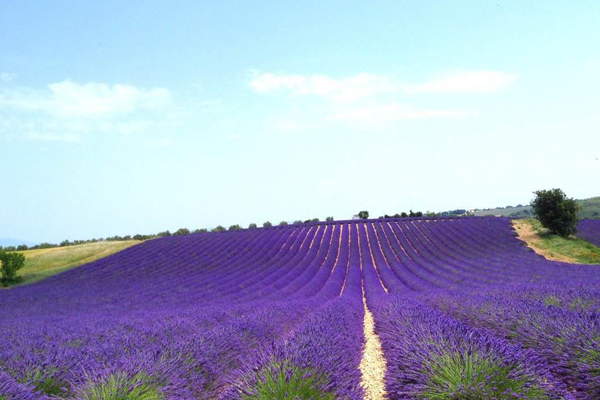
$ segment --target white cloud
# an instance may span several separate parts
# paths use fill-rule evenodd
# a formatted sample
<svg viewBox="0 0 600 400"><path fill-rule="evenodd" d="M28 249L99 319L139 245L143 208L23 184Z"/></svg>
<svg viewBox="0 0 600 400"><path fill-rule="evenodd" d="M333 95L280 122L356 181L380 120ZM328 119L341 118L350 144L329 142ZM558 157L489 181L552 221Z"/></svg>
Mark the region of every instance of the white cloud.
<svg viewBox="0 0 600 400"><path fill-rule="evenodd" d="M409 94L426 93L455 93L459 94L478 93L490 93L495 92L513 83L516 79L515 75L500 71L479 70L477 71L471 71L457 72L443 76L437 79L432 80L419 84L412 84L407 86L406 91Z"/></svg>
<svg viewBox="0 0 600 400"><path fill-rule="evenodd" d="M278 119L268 122L267 125L270 128L280 132L303 132L315 129L318 125L304 120L297 119L291 118L281 118L283 119Z"/></svg>
<svg viewBox="0 0 600 400"><path fill-rule="evenodd" d="M165 147L173 145L173 141L169 138L159 138L161 139L157 139L150 142L150 145L156 147Z"/></svg>
<svg viewBox="0 0 600 400"><path fill-rule="evenodd" d="M270 92L285 91L294 96L306 96L310 95L322 97L337 102L349 102L371 97L385 92L413 94L422 93L454 93L458 94L477 93L492 93L510 85L516 80L516 76L502 71L484 70L462 71L447 74L435 79L421 83L406 83L392 77L363 72L348 78L335 78L322 74L311 75L263 73L253 70L251 74L249 85L254 91L261 94Z"/></svg>
<svg viewBox="0 0 600 400"><path fill-rule="evenodd" d="M17 74L4 72L5 73L0 73L0 80L2 80L4 82L9 82L14 80L17 76Z"/></svg>
<svg viewBox="0 0 600 400"><path fill-rule="evenodd" d="M67 80L48 85L48 90L23 89L0 92L0 108L11 108L23 111L40 111L59 118L84 118L97 117L108 118L131 113L139 110L154 109L166 106L170 103L170 92L165 88L141 89L133 86L120 84L112 85L92 82L84 84L79 84Z"/></svg>
<svg viewBox="0 0 600 400"><path fill-rule="evenodd" d="M389 104L379 104L340 110L329 116L327 120L334 121L370 123L376 123L407 120L438 118L463 118L472 115L473 111L463 110L451 110L429 109L419 108L409 104L403 104L394 102Z"/></svg>
<svg viewBox="0 0 600 400"><path fill-rule="evenodd" d="M165 88L144 89L129 85L118 84L114 85L93 82L81 84L67 80L48 85L46 89L21 88L0 90L0 120L10 121L0 126L0 134L11 135L19 135L30 140L63 141L79 141L88 134L99 133L109 134L113 133L127 135L146 131L171 109L171 93Z"/></svg>
<svg viewBox="0 0 600 400"><path fill-rule="evenodd" d="M29 140L40 141L48 141L69 142L77 142L81 141L81 136L77 134L68 134L46 133L38 133L32 132L26 135Z"/></svg>
<svg viewBox="0 0 600 400"><path fill-rule="evenodd" d="M284 90L295 96L306 96L311 95L326 98L333 101L342 102L354 101L371 96L378 93L396 90L397 86L395 83L384 76L367 73L360 73L352 77L340 79L334 78L324 75L291 75L268 73L259 73L253 70L249 84L252 89L258 93L265 93Z"/></svg>

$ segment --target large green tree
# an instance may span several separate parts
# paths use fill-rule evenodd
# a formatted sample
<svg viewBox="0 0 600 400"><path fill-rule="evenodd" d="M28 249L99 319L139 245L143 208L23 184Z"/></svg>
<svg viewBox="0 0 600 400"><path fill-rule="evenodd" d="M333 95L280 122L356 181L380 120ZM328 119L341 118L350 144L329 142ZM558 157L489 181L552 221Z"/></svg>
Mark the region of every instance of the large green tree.
<svg viewBox="0 0 600 400"><path fill-rule="evenodd" d="M7 286L10 284L16 283L20 281L20 277L17 276L17 271L21 269L24 265L25 261L25 255L18 253L14 253L0 252L0 281L3 285Z"/></svg>
<svg viewBox="0 0 600 400"><path fill-rule="evenodd" d="M578 221L578 205L572 198L568 198L564 192L560 189L553 189L549 190L540 190L533 193L537 196L531 203L534 215L544 227L550 230L550 231L563 237L567 237L576 232Z"/></svg>

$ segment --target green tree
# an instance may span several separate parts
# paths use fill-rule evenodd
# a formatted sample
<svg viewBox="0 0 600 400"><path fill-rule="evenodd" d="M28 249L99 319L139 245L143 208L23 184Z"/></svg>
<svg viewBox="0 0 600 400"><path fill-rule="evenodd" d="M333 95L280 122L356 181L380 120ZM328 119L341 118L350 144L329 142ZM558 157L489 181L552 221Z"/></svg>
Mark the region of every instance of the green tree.
<svg viewBox="0 0 600 400"><path fill-rule="evenodd" d="M196 229L192 232L195 234L204 233L208 232L208 230L204 228L198 228L200 229Z"/></svg>
<svg viewBox="0 0 600 400"><path fill-rule="evenodd" d="M533 210L533 214L545 228L549 229L550 231L563 237L567 237L572 234L576 233L578 222L578 215L579 207L575 201L571 198L567 198L566 194L560 189L553 189L549 190L542 190L533 192L537 196L531 203Z"/></svg>
<svg viewBox="0 0 600 400"><path fill-rule="evenodd" d="M21 269L24 265L25 259L25 255L18 253L12 253L0 252L0 282L5 286L15 283L19 282L22 278L17 276L17 271Z"/></svg>
<svg viewBox="0 0 600 400"><path fill-rule="evenodd" d="M325 221L328 222L332 222L334 221L334 217L332 216L328 216L330 217L326 217Z"/></svg>
<svg viewBox="0 0 600 400"><path fill-rule="evenodd" d="M269 228L272 227L272 223L268 221L267 221L263 223L263 227L265 228Z"/></svg>
<svg viewBox="0 0 600 400"><path fill-rule="evenodd" d="M226 228L220 225L218 225L218 226L212 229L211 232L221 232L226 231Z"/></svg>
<svg viewBox="0 0 600 400"><path fill-rule="evenodd" d="M173 236L182 236L190 234L190 230L186 228L181 228L179 229L173 233Z"/></svg>
<svg viewBox="0 0 600 400"><path fill-rule="evenodd" d="M288 222L286 221L282 221L278 224L281 226L289 225L288 224Z"/></svg>
<svg viewBox="0 0 600 400"><path fill-rule="evenodd" d="M229 231L240 230L243 228L238 224L233 224L235 225L231 225L228 229Z"/></svg>
<svg viewBox="0 0 600 400"><path fill-rule="evenodd" d="M368 219L369 217L369 212L365 210L364 211L360 211L358 214L359 218L362 219Z"/></svg>
<svg viewBox="0 0 600 400"><path fill-rule="evenodd" d="M255 223L250 223L248 227L248 229L255 229L257 228L257 224Z"/></svg>
<svg viewBox="0 0 600 400"><path fill-rule="evenodd" d="M23 244L18 246L17 247L17 251L24 251L29 249L29 247L27 245Z"/></svg>
<svg viewBox="0 0 600 400"><path fill-rule="evenodd" d="M296 220L295 222L294 220L294 225L298 225L303 224L303 221L301 220Z"/></svg>

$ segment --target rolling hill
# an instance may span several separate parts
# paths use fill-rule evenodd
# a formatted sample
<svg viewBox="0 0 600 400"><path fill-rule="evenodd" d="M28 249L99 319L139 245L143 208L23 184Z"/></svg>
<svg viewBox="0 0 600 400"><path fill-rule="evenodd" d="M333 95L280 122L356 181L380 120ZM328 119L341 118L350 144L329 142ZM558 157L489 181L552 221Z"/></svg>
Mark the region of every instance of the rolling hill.
<svg viewBox="0 0 600 400"><path fill-rule="evenodd" d="M509 218L475 218L437 219L409 218L326 222L154 239L38 282L0 292L0 395L11 399L91 399L95 393L116 393L154 400L179 399L268 399L286 395L303 399L383 399L462 398L595 399L600 391L600 378L591 371L600 371L600 348L595 321L600 312L600 267L548 261L533 252L517 239ZM447 371L457 378L448 387Z"/></svg>

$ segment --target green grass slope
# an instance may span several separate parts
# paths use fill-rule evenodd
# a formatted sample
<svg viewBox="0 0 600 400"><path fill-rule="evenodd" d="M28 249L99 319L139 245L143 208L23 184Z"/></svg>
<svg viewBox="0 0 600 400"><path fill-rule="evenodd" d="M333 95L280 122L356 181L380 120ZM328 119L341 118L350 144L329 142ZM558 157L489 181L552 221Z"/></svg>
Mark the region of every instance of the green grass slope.
<svg viewBox="0 0 600 400"><path fill-rule="evenodd" d="M535 235L526 240L528 244L539 250L542 254L547 255L552 259L583 264L600 264L600 248L582 239L572 236L566 238L553 234L543 227L539 221L535 219L514 220L514 224L519 224L526 225Z"/></svg>
<svg viewBox="0 0 600 400"><path fill-rule="evenodd" d="M90 243L81 245L22 251L18 253L24 254L26 258L25 265L17 274L23 278L20 284L24 284L31 283L78 266L111 255L141 242L140 241L132 240L130 241L118 241Z"/></svg>

